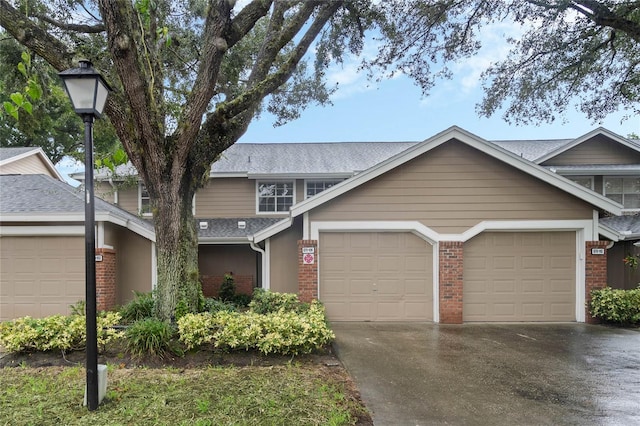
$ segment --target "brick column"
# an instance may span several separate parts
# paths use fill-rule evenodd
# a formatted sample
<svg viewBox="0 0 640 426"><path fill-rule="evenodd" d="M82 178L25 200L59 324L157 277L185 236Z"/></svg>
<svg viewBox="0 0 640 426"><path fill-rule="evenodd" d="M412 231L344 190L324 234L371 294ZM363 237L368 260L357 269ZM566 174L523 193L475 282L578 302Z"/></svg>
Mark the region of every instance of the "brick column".
<svg viewBox="0 0 640 426"><path fill-rule="evenodd" d="M439 243L439 300L440 322L444 324L462 324L463 318L463 242L453 242L445 241Z"/></svg>
<svg viewBox="0 0 640 426"><path fill-rule="evenodd" d="M298 240L298 285L299 283L298 294L299 300L303 302L310 302L315 299L318 299L318 245L316 240ZM313 263L305 263L304 259L303 248L313 248Z"/></svg>
<svg viewBox="0 0 640 426"><path fill-rule="evenodd" d="M585 282L585 292L586 304L585 308L586 312L585 319L587 323L599 323L597 319L591 317L589 313L589 304L591 300L591 291L604 288L607 284L607 249L608 241L586 241ZM592 248L600 249L604 249L604 254L592 254Z"/></svg>
<svg viewBox="0 0 640 426"><path fill-rule="evenodd" d="M113 309L116 305L116 254L115 250L102 248L96 249L96 255L102 255L102 261L96 263L96 295L97 311L103 311Z"/></svg>

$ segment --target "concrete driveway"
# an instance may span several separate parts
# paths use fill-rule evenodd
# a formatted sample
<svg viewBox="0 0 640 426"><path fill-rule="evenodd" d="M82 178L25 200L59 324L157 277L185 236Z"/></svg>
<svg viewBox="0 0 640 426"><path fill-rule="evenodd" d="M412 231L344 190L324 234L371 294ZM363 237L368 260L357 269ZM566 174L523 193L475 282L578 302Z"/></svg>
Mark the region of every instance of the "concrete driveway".
<svg viewBox="0 0 640 426"><path fill-rule="evenodd" d="M465 425L640 425L640 331L581 324L523 324L495 325L480 324L446 325L403 323L332 323L332 327L336 334L335 351L358 385L365 403L371 411L375 425L423 425L440 424Z"/></svg>

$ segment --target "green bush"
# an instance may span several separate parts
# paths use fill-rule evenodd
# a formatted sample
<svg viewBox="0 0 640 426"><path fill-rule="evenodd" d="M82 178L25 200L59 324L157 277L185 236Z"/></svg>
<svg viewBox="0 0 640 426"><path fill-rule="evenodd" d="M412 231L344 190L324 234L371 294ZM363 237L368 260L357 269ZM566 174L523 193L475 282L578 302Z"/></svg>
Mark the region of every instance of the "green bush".
<svg viewBox="0 0 640 426"><path fill-rule="evenodd" d="M235 304L212 298L206 298L204 304L204 312L215 313L222 311L227 311L232 312L237 310Z"/></svg>
<svg viewBox="0 0 640 426"><path fill-rule="evenodd" d="M169 352L171 347L171 340L174 334L173 327L168 323L156 318L147 318L136 322L127 328L125 333L126 341L126 345L129 352L135 356L152 355L162 356Z"/></svg>
<svg viewBox="0 0 640 426"><path fill-rule="evenodd" d="M251 295L243 294L236 294L233 299L233 304L238 307L241 308L247 308L252 300L252 296Z"/></svg>
<svg viewBox="0 0 640 426"><path fill-rule="evenodd" d="M69 316L56 315L44 318L37 318L25 317L10 321L0 323L0 345L4 346L7 351L12 352L45 351L58 350L66 351L83 349L86 345L86 317L82 315L73 315ZM99 346L103 347L114 339L122 336L122 332L112 328L118 324L121 318L119 313L111 312L101 312L97 318L97 333Z"/></svg>
<svg viewBox="0 0 640 426"><path fill-rule="evenodd" d="M264 289L256 288L254 291L253 297L249 305L249 309L253 312L260 314L264 314L277 312L281 310L285 311L302 312L308 309L308 304L304 304L299 301L297 294L272 292Z"/></svg>
<svg viewBox="0 0 640 426"><path fill-rule="evenodd" d="M232 301L235 295L235 290L236 292L234 277L230 274L225 274L220 288L219 294L219 298L224 301Z"/></svg>
<svg viewBox="0 0 640 426"><path fill-rule="evenodd" d="M607 287L599 290L593 290L591 293L591 300L589 308L592 316L608 322L623 324L640 324L640 288L629 290L620 290Z"/></svg>
<svg viewBox="0 0 640 426"><path fill-rule="evenodd" d="M275 353L285 355L307 353L322 347L335 338L333 332L329 329L325 319L324 308L319 302L314 301L305 312L298 312L281 310L277 312L262 314L250 311L244 313L223 311L217 313L187 314L178 321L179 339L190 349L197 348L206 344L213 344L216 348L227 349L255 349L265 354Z"/></svg>
<svg viewBox="0 0 640 426"><path fill-rule="evenodd" d="M152 293L145 293L134 291L135 298L120 308L120 313L124 322L128 324L147 318L153 317L154 313L154 299Z"/></svg>

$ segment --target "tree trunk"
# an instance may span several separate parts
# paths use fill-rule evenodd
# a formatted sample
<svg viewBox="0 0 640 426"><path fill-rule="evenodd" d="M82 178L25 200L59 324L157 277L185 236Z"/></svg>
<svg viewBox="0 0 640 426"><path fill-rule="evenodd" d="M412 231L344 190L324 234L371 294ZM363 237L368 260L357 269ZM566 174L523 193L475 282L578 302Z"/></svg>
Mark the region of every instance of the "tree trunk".
<svg viewBox="0 0 640 426"><path fill-rule="evenodd" d="M194 189L184 188L180 185L173 185L162 182L159 186L161 191L149 191L157 193L152 198L156 237L157 265L156 314L159 318L172 321L189 312L197 312L201 291L198 267L198 240L192 208ZM151 183L150 187L156 186Z"/></svg>

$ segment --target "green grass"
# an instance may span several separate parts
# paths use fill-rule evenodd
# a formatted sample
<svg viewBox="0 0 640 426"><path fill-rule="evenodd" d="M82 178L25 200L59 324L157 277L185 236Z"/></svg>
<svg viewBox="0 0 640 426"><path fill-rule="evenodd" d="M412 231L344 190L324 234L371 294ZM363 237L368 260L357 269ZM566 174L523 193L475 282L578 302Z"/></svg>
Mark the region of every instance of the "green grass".
<svg viewBox="0 0 640 426"><path fill-rule="evenodd" d="M342 382L335 375L323 373L322 369L296 365L268 367L217 367L198 369L120 369L109 365L107 397L95 412L90 412L82 406L85 378L84 369L79 367L15 368L0 369L0 425L180 425L344 425L355 424L357 414L365 409L347 397Z"/></svg>

